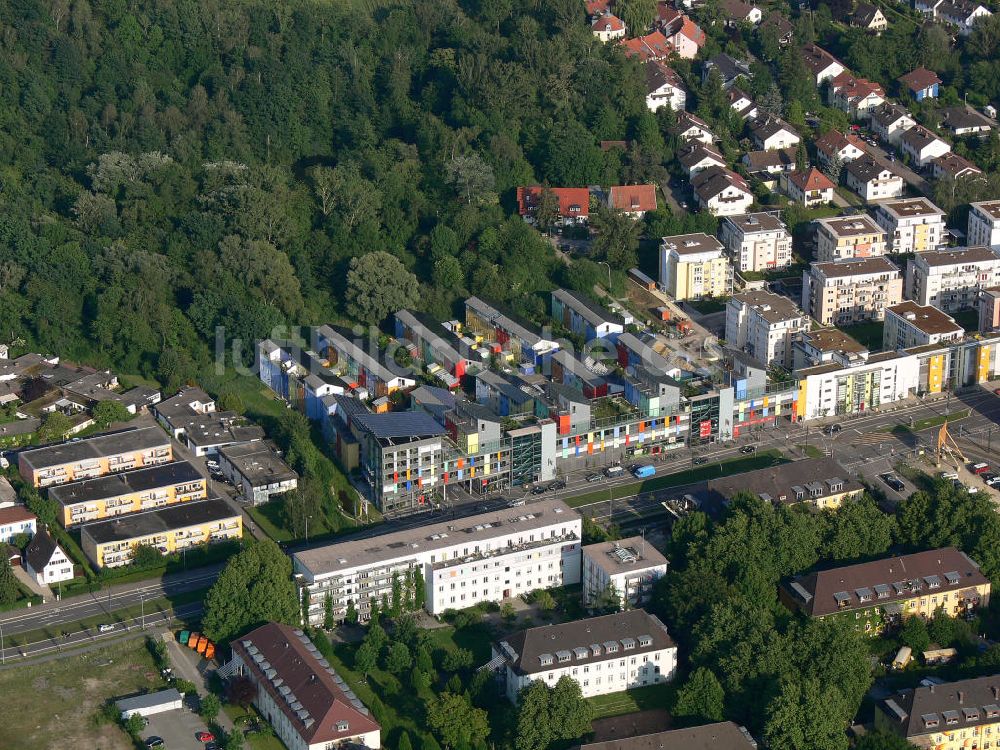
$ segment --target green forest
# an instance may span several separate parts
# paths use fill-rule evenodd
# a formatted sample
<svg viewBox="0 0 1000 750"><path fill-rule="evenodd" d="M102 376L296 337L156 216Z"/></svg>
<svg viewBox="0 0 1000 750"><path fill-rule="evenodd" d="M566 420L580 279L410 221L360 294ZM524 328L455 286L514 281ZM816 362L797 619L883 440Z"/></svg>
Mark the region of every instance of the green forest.
<svg viewBox="0 0 1000 750"><path fill-rule="evenodd" d="M349 305L349 260L382 251L400 260L399 272L380 255L369 259L420 307L444 317L467 291L506 302L552 286L558 269L552 247L515 215L514 187L521 184L604 185L662 168L667 124L647 112L639 64L592 39L580 0L540 0L519 5L506 0L363 2L190 2L186 0L14 0L0 7L0 183L5 205L0 227L0 340L157 379L168 388L193 379L206 367L217 335L252 341L284 323L298 325L370 317L364 305ZM630 151L601 151L600 139L633 140ZM592 273L588 263L568 275Z"/></svg>

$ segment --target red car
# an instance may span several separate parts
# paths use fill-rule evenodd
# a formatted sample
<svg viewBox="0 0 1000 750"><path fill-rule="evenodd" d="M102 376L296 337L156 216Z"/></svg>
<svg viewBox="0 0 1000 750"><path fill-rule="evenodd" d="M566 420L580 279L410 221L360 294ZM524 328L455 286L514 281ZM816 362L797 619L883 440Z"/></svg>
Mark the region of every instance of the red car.
<svg viewBox="0 0 1000 750"><path fill-rule="evenodd" d="M214 741L215 739L214 735L210 732L205 731L201 731L196 734L196 739L201 742L205 743Z"/></svg>
<svg viewBox="0 0 1000 750"><path fill-rule="evenodd" d="M993 390L996 395L1000 395L1000 388L998 388Z"/></svg>

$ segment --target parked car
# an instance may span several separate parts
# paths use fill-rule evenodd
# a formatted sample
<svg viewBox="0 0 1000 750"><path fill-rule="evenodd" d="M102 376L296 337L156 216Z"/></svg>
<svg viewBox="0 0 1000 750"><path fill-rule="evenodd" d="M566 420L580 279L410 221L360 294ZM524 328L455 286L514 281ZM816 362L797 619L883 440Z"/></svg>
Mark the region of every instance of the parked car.
<svg viewBox="0 0 1000 750"><path fill-rule="evenodd" d="M708 459L702 456L693 457L692 462L693 465L702 465L707 463Z"/></svg>
<svg viewBox="0 0 1000 750"><path fill-rule="evenodd" d="M196 740L204 743L213 742L215 739L214 735L210 732L206 731L198 731L195 736Z"/></svg>
<svg viewBox="0 0 1000 750"><path fill-rule="evenodd" d="M991 471L985 473L980 475L983 480L987 485L991 486L998 481L1000 481L1000 475L997 474Z"/></svg>
<svg viewBox="0 0 1000 750"><path fill-rule="evenodd" d="M159 748L164 746L164 742L162 738L158 736L151 736L145 740L145 746L148 748Z"/></svg>
<svg viewBox="0 0 1000 750"><path fill-rule="evenodd" d="M981 475L986 473L990 470L990 466L986 463L980 462L973 464L970 468L971 472L977 475Z"/></svg>
<svg viewBox="0 0 1000 750"><path fill-rule="evenodd" d="M884 483L894 490L898 492L902 491L905 487L904 483L892 473L885 473L880 475L879 475Z"/></svg>
<svg viewBox="0 0 1000 750"><path fill-rule="evenodd" d="M547 491L547 487L543 485L536 485L531 491L531 495L539 495L543 494Z"/></svg>
<svg viewBox="0 0 1000 750"><path fill-rule="evenodd" d="M624 474L624 469L620 466L611 466L604 469L604 475L610 478L615 478L620 476Z"/></svg>
<svg viewBox="0 0 1000 750"><path fill-rule="evenodd" d="M565 481L561 480L556 480L549 485L549 489L555 491L565 489L567 485Z"/></svg>
<svg viewBox="0 0 1000 750"><path fill-rule="evenodd" d="M740 448L740 453L745 454L751 454L756 452L756 445L750 444L752 445L746 445Z"/></svg>
<svg viewBox="0 0 1000 750"><path fill-rule="evenodd" d="M525 505L525 500L522 498L516 498L508 501L508 507L517 507Z"/></svg>
<svg viewBox="0 0 1000 750"><path fill-rule="evenodd" d="M590 473L585 478L588 483L592 483L601 481L603 479L603 475L596 473Z"/></svg>

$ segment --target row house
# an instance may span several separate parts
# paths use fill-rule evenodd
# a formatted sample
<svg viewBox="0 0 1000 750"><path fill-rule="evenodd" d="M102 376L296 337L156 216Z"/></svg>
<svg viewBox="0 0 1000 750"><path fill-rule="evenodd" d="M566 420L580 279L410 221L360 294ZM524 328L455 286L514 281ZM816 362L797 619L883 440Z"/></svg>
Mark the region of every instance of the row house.
<svg viewBox="0 0 1000 750"><path fill-rule="evenodd" d="M551 315L567 329L589 341L606 337L613 340L624 331L625 321L618 315L611 312L582 294L564 289L556 289L551 296Z"/></svg>
<svg viewBox="0 0 1000 750"><path fill-rule="evenodd" d="M526 363L538 366L546 357L559 348L558 343L537 333L488 303L476 297L470 297L465 301L466 315L466 331L489 344L497 356L506 353L516 363Z"/></svg>
<svg viewBox="0 0 1000 750"><path fill-rule="evenodd" d="M516 196L520 216L529 223L534 224L537 210L543 199L546 192L550 192L554 199L558 204L558 212L557 223L567 226L585 224L588 220L589 216L590 194L588 188L553 188L538 186L517 187Z"/></svg>
<svg viewBox="0 0 1000 750"><path fill-rule="evenodd" d="M480 366L482 362L471 359L471 348L439 322L424 314L402 309L394 314L396 338L412 347L413 358L423 362L428 369L443 380L448 387L455 388L460 384L460 380L468 372Z"/></svg>
<svg viewBox="0 0 1000 750"><path fill-rule="evenodd" d="M412 388L417 382L412 374L398 366L391 357L385 357L384 362L379 359L380 354L375 341L353 340L350 332L328 325L322 325L317 330L319 354L329 362L332 369L349 383L352 388L361 387L367 390L369 394L378 397L389 395L395 391Z"/></svg>

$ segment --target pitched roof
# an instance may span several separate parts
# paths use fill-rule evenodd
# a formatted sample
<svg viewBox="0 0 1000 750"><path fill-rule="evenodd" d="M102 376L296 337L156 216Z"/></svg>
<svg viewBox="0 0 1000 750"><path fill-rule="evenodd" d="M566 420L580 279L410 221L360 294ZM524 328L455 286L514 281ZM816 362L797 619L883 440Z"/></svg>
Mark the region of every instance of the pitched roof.
<svg viewBox="0 0 1000 750"><path fill-rule="evenodd" d="M867 154L859 158L851 161L846 166L847 172L860 182L865 183L875 179L879 178L883 171L887 171L894 176L898 176L896 173L879 163L869 155Z"/></svg>
<svg viewBox="0 0 1000 750"><path fill-rule="evenodd" d="M815 44L807 44L802 47L803 61L805 65L814 75L818 75L834 64L840 65L842 69L847 68L843 64L826 51Z"/></svg>
<svg viewBox="0 0 1000 750"><path fill-rule="evenodd" d="M831 82L832 90L847 101L851 102L864 99L869 96L876 95L884 99L886 94L880 84L867 79L855 77L849 72L845 70L834 78Z"/></svg>
<svg viewBox="0 0 1000 750"><path fill-rule="evenodd" d="M855 24L863 28L867 28L882 14L879 8L869 3L860 2L852 15L852 20Z"/></svg>
<svg viewBox="0 0 1000 750"><path fill-rule="evenodd" d="M879 708L892 724L897 724L906 738L930 734L945 733L965 736L966 730L988 724L995 724L1000 716L1000 675L993 675L928 686L922 686L897 692L878 704Z"/></svg>
<svg viewBox="0 0 1000 750"><path fill-rule="evenodd" d="M744 178L728 169L721 167L712 166L698 173L692 180L692 184L696 193L702 201L707 202L730 187L736 187L747 194L752 194Z"/></svg>
<svg viewBox="0 0 1000 750"><path fill-rule="evenodd" d="M831 157L835 154L839 154L849 146L853 146L863 152L866 152L865 143L854 134L845 134L835 130L830 130L815 141L817 151L821 152Z"/></svg>
<svg viewBox="0 0 1000 750"><path fill-rule="evenodd" d="M705 61L704 68L707 71L713 68L718 70L723 81L730 81L740 76L749 76L749 68L746 63L726 53L720 53Z"/></svg>
<svg viewBox="0 0 1000 750"><path fill-rule="evenodd" d="M893 103L886 102L871 111L871 116L875 122L886 128L904 118L912 118L909 112L901 106Z"/></svg>
<svg viewBox="0 0 1000 750"><path fill-rule="evenodd" d="M915 151L921 151L929 145L936 141L947 143L943 139L921 125L917 125L905 131L901 137L901 143L907 145Z"/></svg>
<svg viewBox="0 0 1000 750"><path fill-rule="evenodd" d="M690 40L699 47L703 46L706 41L706 34L697 23L685 15L680 28L676 33L684 36Z"/></svg>
<svg viewBox="0 0 1000 750"><path fill-rule="evenodd" d="M985 130L992 129L994 123L990 119L966 106L957 106L942 109L938 111L939 125L953 131L964 129L973 129Z"/></svg>
<svg viewBox="0 0 1000 750"><path fill-rule="evenodd" d="M728 721L681 729L678 729L625 738L614 739L582 745L579 750L749 750L756 748L756 744L745 730L734 723Z"/></svg>
<svg viewBox="0 0 1000 750"><path fill-rule="evenodd" d="M982 174L982 170L966 158L952 152L949 152L936 158L933 163L940 172L945 173L955 178L977 174Z"/></svg>
<svg viewBox="0 0 1000 750"><path fill-rule="evenodd" d="M666 2L661 1L657 5L657 19L665 33L675 33L675 30L680 28L682 21L686 16Z"/></svg>
<svg viewBox="0 0 1000 750"><path fill-rule="evenodd" d="M677 159L682 166L688 169L705 159L713 159L720 165L725 165L726 161L724 157L718 150L699 141L692 141L680 147L677 153Z"/></svg>
<svg viewBox="0 0 1000 750"><path fill-rule="evenodd" d="M824 174L814 167L807 170L794 172L788 175L788 180L803 192L810 191L820 191L833 190L835 187L834 183Z"/></svg>
<svg viewBox="0 0 1000 750"><path fill-rule="evenodd" d="M924 67L919 67L901 76L897 80L914 93L921 91L942 82L936 73Z"/></svg>
<svg viewBox="0 0 1000 750"><path fill-rule="evenodd" d="M673 47L664 35L659 31L654 31L648 35L621 41L626 56L638 56L641 60L660 59L667 57L673 51Z"/></svg>
<svg viewBox="0 0 1000 750"><path fill-rule="evenodd" d="M605 13L598 16L595 16L591 24L592 31L620 31L625 30L625 25L623 21L616 16L610 13Z"/></svg>
<svg viewBox="0 0 1000 750"><path fill-rule="evenodd" d="M668 84L673 87L682 91L687 91L680 76L670 67L659 61L650 60L645 63L645 73L647 93L652 94Z"/></svg>
<svg viewBox="0 0 1000 750"><path fill-rule="evenodd" d="M750 173L765 171L770 167L780 167L785 168L792 167L796 162L797 153L795 148L785 148L776 150L756 151L746 152L741 159Z"/></svg>
<svg viewBox="0 0 1000 750"><path fill-rule="evenodd" d="M747 20L754 7L740 0L720 0L719 7L723 14L732 19Z"/></svg>
<svg viewBox="0 0 1000 750"><path fill-rule="evenodd" d="M798 137L798 134L792 126L776 116L768 114L750 123L750 129L753 135L761 141L763 141L784 130Z"/></svg>
<svg viewBox="0 0 1000 750"><path fill-rule="evenodd" d="M560 215L566 217L587 217L589 213L589 202L590 196L588 188L550 188L551 192L558 198ZM517 188L516 196L520 215L525 216L531 215L540 202L544 188L540 186L526 186Z"/></svg>
<svg viewBox="0 0 1000 750"><path fill-rule="evenodd" d="M710 126L703 120L692 113L684 111L678 114L677 119L677 123L670 130L675 134L681 135L687 130L693 127L697 127L707 132L711 132Z"/></svg>
<svg viewBox="0 0 1000 750"><path fill-rule="evenodd" d="M656 186L651 184L639 185L612 186L609 191L609 204L611 208L627 212L642 211L655 211L657 207Z"/></svg>
<svg viewBox="0 0 1000 750"><path fill-rule="evenodd" d="M31 569L37 572L41 572L50 561L58 546L56 542L44 527L43 527L38 529L32 538L25 551L24 560Z"/></svg>
<svg viewBox="0 0 1000 750"><path fill-rule="evenodd" d="M771 10L764 18L760 26L761 29L773 27L778 31L779 39L794 34L794 27L789 19L781 12Z"/></svg>
<svg viewBox="0 0 1000 750"><path fill-rule="evenodd" d="M610 10L610 0L586 0L586 12L588 17L600 14Z"/></svg>
<svg viewBox="0 0 1000 750"><path fill-rule="evenodd" d="M369 714L368 710L350 690L303 632L286 625L272 622L261 626L231 643L234 651L255 675L259 690L267 692L295 731L305 740L308 746L336 741L380 730L380 726Z"/></svg>
<svg viewBox="0 0 1000 750"><path fill-rule="evenodd" d="M37 517L23 505L16 505L14 506L0 509L0 527L30 521L36 521Z"/></svg>
<svg viewBox="0 0 1000 750"><path fill-rule="evenodd" d="M742 491L748 491L766 500L790 505L812 499L845 493L860 493L865 487L858 481L834 458L824 457L806 459L709 480L706 487L706 493L718 501L728 499ZM788 300L794 312L800 316L805 315ZM801 497L797 497L797 490L804 490ZM821 493L814 496L812 490ZM790 313L787 317L792 317L794 313Z"/></svg>

